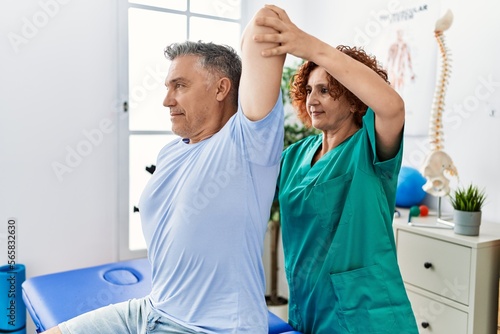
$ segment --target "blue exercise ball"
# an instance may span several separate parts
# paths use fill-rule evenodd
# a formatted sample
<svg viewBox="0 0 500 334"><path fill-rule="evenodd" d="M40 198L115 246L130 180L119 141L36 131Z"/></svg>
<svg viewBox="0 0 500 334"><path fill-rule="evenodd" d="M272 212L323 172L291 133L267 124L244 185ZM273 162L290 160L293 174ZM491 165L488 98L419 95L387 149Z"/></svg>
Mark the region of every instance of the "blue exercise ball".
<svg viewBox="0 0 500 334"><path fill-rule="evenodd" d="M419 205L424 199L427 193L421 187L426 183L426 179L422 175L417 169L411 167L403 166L400 170L398 178L397 188L396 193L396 206L401 207L408 208L415 205Z"/></svg>

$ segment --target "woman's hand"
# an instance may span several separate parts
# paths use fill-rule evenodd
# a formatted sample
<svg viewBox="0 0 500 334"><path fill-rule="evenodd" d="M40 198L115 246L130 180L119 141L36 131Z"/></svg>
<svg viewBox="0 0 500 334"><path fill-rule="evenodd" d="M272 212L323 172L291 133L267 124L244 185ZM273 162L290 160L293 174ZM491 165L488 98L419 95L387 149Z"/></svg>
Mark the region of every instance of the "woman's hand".
<svg viewBox="0 0 500 334"><path fill-rule="evenodd" d="M269 17L259 18L255 24L272 28L277 31L277 33L267 34L258 34L254 35L254 40L257 42L270 42L279 43L279 46L268 49L262 50L262 56L267 57L289 53L295 56L303 59L310 60L312 50L318 49L318 44L322 42L298 28L290 19L284 10L274 5L266 5L265 7L271 10L277 14L278 18Z"/></svg>

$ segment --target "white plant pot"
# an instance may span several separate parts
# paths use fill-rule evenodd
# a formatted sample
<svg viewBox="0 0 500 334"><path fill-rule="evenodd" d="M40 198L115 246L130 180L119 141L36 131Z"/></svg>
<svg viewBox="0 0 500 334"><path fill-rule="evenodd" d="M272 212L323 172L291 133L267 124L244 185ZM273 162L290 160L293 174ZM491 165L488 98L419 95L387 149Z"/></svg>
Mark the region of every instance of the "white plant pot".
<svg viewBox="0 0 500 334"><path fill-rule="evenodd" d="M475 236L479 235L481 220L481 211L473 212L466 211L454 210L454 232L457 234L471 236Z"/></svg>

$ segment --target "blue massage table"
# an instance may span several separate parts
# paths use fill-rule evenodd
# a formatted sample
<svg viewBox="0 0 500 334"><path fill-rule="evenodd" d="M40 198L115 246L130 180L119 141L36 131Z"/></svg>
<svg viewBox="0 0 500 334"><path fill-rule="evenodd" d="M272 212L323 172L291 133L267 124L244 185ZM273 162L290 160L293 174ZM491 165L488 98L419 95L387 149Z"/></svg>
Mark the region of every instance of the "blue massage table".
<svg viewBox="0 0 500 334"><path fill-rule="evenodd" d="M22 295L28 311L35 324L37 333L40 333L78 315L109 304L146 296L151 291L151 280L150 265L147 259L137 259L96 266L29 278L22 284ZM271 312L269 312L269 334L302 334L293 330L290 325Z"/></svg>

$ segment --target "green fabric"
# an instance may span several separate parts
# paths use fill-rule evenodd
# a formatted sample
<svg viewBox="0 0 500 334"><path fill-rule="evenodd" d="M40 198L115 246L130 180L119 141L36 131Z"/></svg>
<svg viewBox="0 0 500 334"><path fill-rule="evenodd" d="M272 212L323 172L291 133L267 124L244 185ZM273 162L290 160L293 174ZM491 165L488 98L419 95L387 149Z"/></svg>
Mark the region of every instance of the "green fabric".
<svg viewBox="0 0 500 334"><path fill-rule="evenodd" d="M285 255L285 269L290 288L289 321L294 328L307 334L364 333L417 333L416 324L397 264L394 236L392 228L397 180L402 158L402 144L396 157L381 163L376 156L373 111L369 108L363 119L363 127L351 137L325 155L311 167L312 158L322 142L322 135L311 136L291 146L283 153L281 173L278 183L283 243Z"/></svg>

